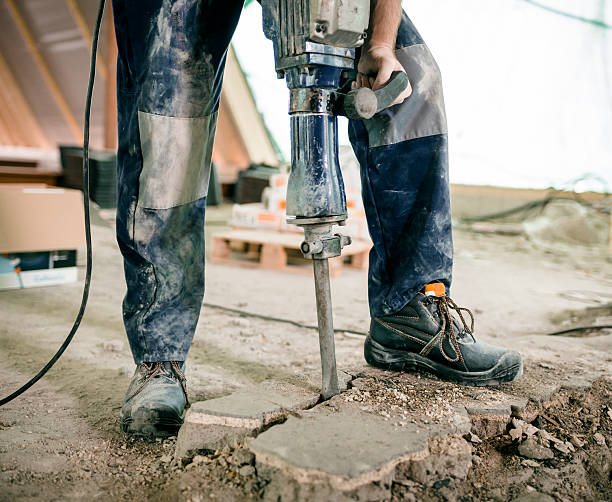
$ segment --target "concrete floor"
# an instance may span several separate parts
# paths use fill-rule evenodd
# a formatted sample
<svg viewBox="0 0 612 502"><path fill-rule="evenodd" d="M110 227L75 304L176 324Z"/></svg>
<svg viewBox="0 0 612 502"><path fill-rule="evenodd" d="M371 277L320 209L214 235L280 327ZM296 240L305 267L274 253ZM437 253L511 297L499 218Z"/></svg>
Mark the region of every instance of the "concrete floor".
<svg viewBox="0 0 612 502"><path fill-rule="evenodd" d="M92 229L94 245L94 272L90 299L82 326L63 358L42 382L21 398L0 410L0 485L33 478L40 480L28 489L26 481L11 489L11 498L44 498L43 484L62 499L74 487L70 479L85 479L80 475L57 483L57 473L78 467L80 456L97 448L110 458L126 447L118 431L118 415L124 393L134 368L121 321L121 301L124 291L122 264L112 228L98 217ZM554 252L539 250L522 238L455 232L456 263L452 296L459 305L471 307L476 315L476 333L482 340L518 349L527 360L526 375L534 362L550 366L560 379L578 375L611 374L612 340L609 330L584 337L546 337L545 332L581 324L612 323L612 258L603 250L564 248ZM248 317L241 317L204 306L188 363L188 387L193 401L223 395L252 383L318 369L318 340L316 331ZM41 368L63 340L77 312L82 283L0 293L0 352L5 363L0 369L0 393L5 396ZM206 302L316 325L313 282L311 276L216 265L207 266ZM332 280L335 326L367 331L369 323L367 303L367 273L348 269L342 276ZM361 336L339 334L336 339L339 367L355 367L363 364ZM103 492L116 473L112 463L107 463L105 480L78 485L84 497ZM228 207L210 209L208 233L224 229ZM142 451L124 452L134 461L142 460Z"/></svg>

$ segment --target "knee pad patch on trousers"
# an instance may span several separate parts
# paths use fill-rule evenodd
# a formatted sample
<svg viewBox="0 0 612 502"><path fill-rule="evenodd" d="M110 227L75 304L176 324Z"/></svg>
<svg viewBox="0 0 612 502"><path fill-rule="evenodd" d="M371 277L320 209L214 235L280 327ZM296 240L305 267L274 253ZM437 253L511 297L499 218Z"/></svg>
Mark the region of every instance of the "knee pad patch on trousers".
<svg viewBox="0 0 612 502"><path fill-rule="evenodd" d="M197 118L184 118L164 116L138 111L138 117L143 164L139 179L138 207L153 209L167 209L195 201L207 195L210 173L212 150L216 127L217 113Z"/></svg>
<svg viewBox="0 0 612 502"><path fill-rule="evenodd" d="M402 103L385 110L377 114L372 118L364 121L369 137L369 147L372 148L394 144L413 139L447 133L447 127L440 71L434 59L426 45L419 44L401 48L395 51L396 56L406 71L413 89L411 96Z"/></svg>

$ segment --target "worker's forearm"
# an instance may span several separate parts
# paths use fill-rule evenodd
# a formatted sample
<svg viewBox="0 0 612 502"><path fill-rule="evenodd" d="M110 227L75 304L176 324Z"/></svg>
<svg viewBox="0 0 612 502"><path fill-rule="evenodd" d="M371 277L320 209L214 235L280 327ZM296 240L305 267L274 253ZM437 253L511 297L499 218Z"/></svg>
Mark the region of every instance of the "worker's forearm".
<svg viewBox="0 0 612 502"><path fill-rule="evenodd" d="M371 47L386 47L394 49L398 30L402 13L401 0L371 0L371 7L370 26L368 32L369 37L365 44Z"/></svg>
<svg viewBox="0 0 612 502"><path fill-rule="evenodd" d="M368 36L362 49L357 68L357 74L354 85L355 88L366 87L376 91L386 84L395 70L405 72L395 53L396 39L402 16L401 0L371 0L370 23L368 31ZM412 91L412 87L408 84L406 88L393 103L399 104L409 97Z"/></svg>

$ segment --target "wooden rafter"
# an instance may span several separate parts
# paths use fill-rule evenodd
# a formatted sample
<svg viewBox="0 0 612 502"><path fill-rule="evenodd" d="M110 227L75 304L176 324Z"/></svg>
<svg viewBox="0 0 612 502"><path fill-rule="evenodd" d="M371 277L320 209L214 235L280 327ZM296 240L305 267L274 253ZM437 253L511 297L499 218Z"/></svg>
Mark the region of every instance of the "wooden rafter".
<svg viewBox="0 0 612 502"><path fill-rule="evenodd" d="M278 156L262 117L257 108L255 100L238 60L232 45L228 48L223 89L223 93L227 96L226 103L229 112L233 118L244 145L252 162L273 165L278 165Z"/></svg>
<svg viewBox="0 0 612 502"><path fill-rule="evenodd" d="M117 98L116 75L116 63L118 50L116 40L112 11L108 10L110 14L107 23L106 40L107 48L106 52L109 64L108 71L108 78L106 79L105 94L105 114L104 137L104 147L110 149L115 149L117 146Z"/></svg>
<svg viewBox="0 0 612 502"><path fill-rule="evenodd" d="M52 144L44 133L22 92L8 65L0 53L0 143L17 146L29 146L43 148L50 148Z"/></svg>
<svg viewBox="0 0 612 502"><path fill-rule="evenodd" d="M82 39L86 42L87 47L91 49L92 39L92 34L85 20L76 0L65 0L67 6L81 34ZM109 68L104 62L102 55L98 52L96 59L96 68L100 75L107 81L109 77Z"/></svg>
<svg viewBox="0 0 612 502"><path fill-rule="evenodd" d="M16 24L23 39L46 83L55 101L75 140L79 143L82 139L82 132L69 106L56 81L49 69L40 52L32 34L17 7L14 0L6 0L6 4L11 15Z"/></svg>

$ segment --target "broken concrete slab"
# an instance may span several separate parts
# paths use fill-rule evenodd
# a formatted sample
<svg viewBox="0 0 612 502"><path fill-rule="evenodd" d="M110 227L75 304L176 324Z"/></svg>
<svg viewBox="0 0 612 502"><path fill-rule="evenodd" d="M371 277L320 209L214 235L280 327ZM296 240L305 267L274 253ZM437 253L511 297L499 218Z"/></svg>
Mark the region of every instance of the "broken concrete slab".
<svg viewBox="0 0 612 502"><path fill-rule="evenodd" d="M227 445L235 445L273 423L284 420L291 412L312 408L320 399L319 389L314 385L315 376L308 375L301 378L296 378L292 382L268 381L241 391L219 398L193 403L186 415L184 423L179 432L175 452L175 458L195 455L199 450L218 450ZM345 390L352 377L349 373L339 371L340 389Z"/></svg>
<svg viewBox="0 0 612 502"><path fill-rule="evenodd" d="M542 406L553 398L552 397L560 391L562 387L560 383L556 381L544 381L540 380L536 381L526 378L521 379L515 385L524 395L528 396L530 401L534 402L537 406Z"/></svg>
<svg viewBox="0 0 612 502"><path fill-rule="evenodd" d="M362 410L358 404L345 401L340 396L301 414L299 418L291 417L283 424L272 427L247 443L255 455L258 476L266 482L266 500L377 500L389 498L392 482L397 477L402 480L411 479L419 482L426 477L433 482L438 479L449 477L465 477L471 465L471 446L459 436L436 438L447 434L456 426L445 424L422 424L410 423L399 426L382 416Z"/></svg>
<svg viewBox="0 0 612 502"><path fill-rule="evenodd" d="M338 402L339 406L322 406L302 413L301 418L291 417L283 424L269 429L250 442L249 447L255 455L258 475L269 482L266 491L266 500L372 500L388 498L395 467L398 462L425 455L430 432L429 427L412 424L407 428L396 427L383 418L360 410L357 406Z"/></svg>
<svg viewBox="0 0 612 502"><path fill-rule="evenodd" d="M600 375L595 373L596 374L573 375L569 376L562 384L562 388L567 390L580 392L585 391L592 387L593 383Z"/></svg>
<svg viewBox="0 0 612 502"><path fill-rule="evenodd" d="M248 436L262 429L271 423L285 418L289 412L314 406L319 401L319 394L290 384L286 384L271 390L268 385L234 393L224 397L194 403L187 413L184 424L178 434L175 455L177 457L189 456L199 450L218 450L229 444L234 444L242 441Z"/></svg>
<svg viewBox="0 0 612 502"><path fill-rule="evenodd" d="M201 450L218 450L225 446L244 442L255 457L255 473L265 488L265 500L305 501L310 500L371 500L390 499L392 483L430 485L447 479L465 479L476 460L472 454L472 444L461 437L471 432L470 438L486 439L506 432L509 423L514 419L516 424L532 413L541 413L541 403L560 398L550 392L556 383L533 377L521 384L492 389L476 389L411 374L394 374L371 370L355 370L351 388L328 401L319 404L318 375L299 378L295 381L266 383L214 400L198 403L191 410L177 441L177 456L189 456ZM538 383L545 383L545 392L538 391ZM523 456L527 457L534 452L522 451ZM345 381L352 379L347 373Z"/></svg>
<svg viewBox="0 0 612 502"><path fill-rule="evenodd" d="M413 482L429 485L443 479L465 479L473 463L472 446L460 436L471 432L484 439L504 433L512 419L523 416L544 399L551 399L550 391L556 384L549 385L545 392L538 392L534 381L520 396L509 393L520 389L513 387L501 389L471 389L433 380L420 379L418 375L377 373L367 370L359 373L349 391L302 414L300 419L291 417L285 423L267 430L247 444L255 455L258 475L266 485L266 498L298 501L315 499L352 500L373 500L389 498L392 482L403 484Z"/></svg>

